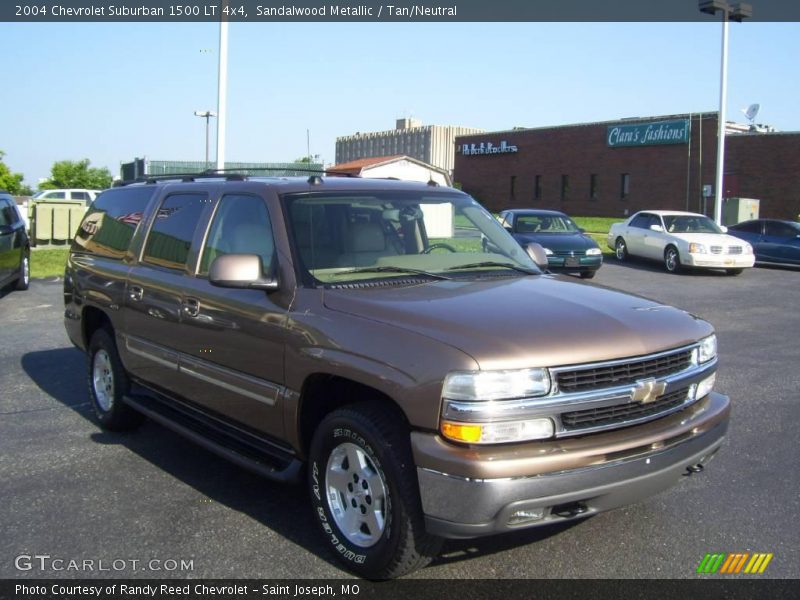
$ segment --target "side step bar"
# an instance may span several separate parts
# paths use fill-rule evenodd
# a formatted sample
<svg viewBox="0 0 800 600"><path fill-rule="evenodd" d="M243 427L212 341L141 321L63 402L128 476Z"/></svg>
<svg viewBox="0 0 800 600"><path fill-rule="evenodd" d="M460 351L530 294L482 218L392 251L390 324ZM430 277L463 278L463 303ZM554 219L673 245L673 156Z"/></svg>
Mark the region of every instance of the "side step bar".
<svg viewBox="0 0 800 600"><path fill-rule="evenodd" d="M237 435L236 430L198 415L196 416L148 396L140 395L128 395L123 398L125 403L154 421L194 442L208 450L256 474L275 481L287 483L298 483L301 479L303 463L291 454L283 452L267 443L260 443L255 440L247 440L241 435Z"/></svg>

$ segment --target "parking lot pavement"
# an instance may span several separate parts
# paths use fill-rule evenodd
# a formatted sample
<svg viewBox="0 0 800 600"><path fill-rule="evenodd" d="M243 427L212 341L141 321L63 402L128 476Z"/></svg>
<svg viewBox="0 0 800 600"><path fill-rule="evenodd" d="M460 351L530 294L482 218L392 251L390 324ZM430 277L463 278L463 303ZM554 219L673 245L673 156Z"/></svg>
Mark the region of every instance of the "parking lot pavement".
<svg viewBox="0 0 800 600"><path fill-rule="evenodd" d="M313 578L346 576L312 526L309 504L302 489L266 482L210 454L151 422L133 434L114 434L101 431L92 419L85 391L85 360L63 334L61 282L33 281L30 291L0 294L0 391L0 540L0 577L202 577ZM595 282L675 305L712 322L719 332L720 360L717 389L733 397L734 409L728 441L706 471L647 501L573 524L477 540L448 542L437 562L413 576L419 578L662 577L691 578L706 552L774 552L765 577L799 578L800 505L797 432L800 421L800 315L797 308L800 271L757 268L735 277L714 273L669 275L646 263L617 264L612 258L599 272ZM94 560L86 571L68 567ZM48 555L52 558L27 561L28 555Z"/></svg>

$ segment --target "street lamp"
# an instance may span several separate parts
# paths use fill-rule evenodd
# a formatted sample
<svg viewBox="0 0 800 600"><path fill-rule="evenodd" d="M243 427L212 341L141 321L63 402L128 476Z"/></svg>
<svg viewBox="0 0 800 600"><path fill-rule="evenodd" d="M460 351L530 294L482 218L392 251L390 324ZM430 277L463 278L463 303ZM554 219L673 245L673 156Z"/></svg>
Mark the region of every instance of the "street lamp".
<svg viewBox="0 0 800 600"><path fill-rule="evenodd" d="M218 116L215 112L208 110L204 111L195 111L194 114L195 116L202 117L206 119L205 143L205 157L206 169L209 165L209 122L210 118Z"/></svg>
<svg viewBox="0 0 800 600"><path fill-rule="evenodd" d="M730 4L725 0L699 0L699 11L713 15L721 11L723 28L722 37L720 96L720 104L718 118L718 145L716 174L714 220L721 225L725 142L726 104L727 98L727 66L728 44L728 21L734 21L741 22L746 18L752 17L752 5L744 3Z"/></svg>

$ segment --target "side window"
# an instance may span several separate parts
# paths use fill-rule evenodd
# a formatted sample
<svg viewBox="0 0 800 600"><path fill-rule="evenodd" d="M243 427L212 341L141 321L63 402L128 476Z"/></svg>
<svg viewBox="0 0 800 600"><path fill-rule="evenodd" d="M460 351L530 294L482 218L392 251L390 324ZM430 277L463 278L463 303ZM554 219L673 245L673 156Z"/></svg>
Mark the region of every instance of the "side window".
<svg viewBox="0 0 800 600"><path fill-rule="evenodd" d="M759 234L761 233L761 221L752 221L746 223L741 226L736 227L735 231L736 230L748 233Z"/></svg>
<svg viewBox="0 0 800 600"><path fill-rule="evenodd" d="M50 192L46 194L42 197L50 200L61 199L65 199L65 192Z"/></svg>
<svg viewBox="0 0 800 600"><path fill-rule="evenodd" d="M638 215L631 221L630 226L640 228L647 229L651 223L650 218L652 216L646 213L643 213Z"/></svg>
<svg viewBox="0 0 800 600"><path fill-rule="evenodd" d="M81 200L85 201L89 199L88 193L87 192L79 191L74 191L70 193L73 200Z"/></svg>
<svg viewBox="0 0 800 600"><path fill-rule="evenodd" d="M14 210L6 199L0 199L0 226L8 226L14 224L16 220Z"/></svg>
<svg viewBox="0 0 800 600"><path fill-rule="evenodd" d="M783 223L767 222L765 229L765 235L780 237L795 237L799 232L790 226Z"/></svg>
<svg viewBox="0 0 800 600"><path fill-rule="evenodd" d="M125 188L118 188L99 195L96 201L86 213L73 241L72 251L95 253L107 257L120 258L125 254L146 207L154 191L154 187L133 186Z"/></svg>
<svg viewBox="0 0 800 600"><path fill-rule="evenodd" d="M657 225L663 228L664 226L662 222L661 217L657 215L650 215L650 219L646 226L648 228L653 225Z"/></svg>
<svg viewBox="0 0 800 600"><path fill-rule="evenodd" d="M206 241L200 266L199 273L203 274L207 273L212 263L218 256L226 254L255 254L261 257L263 273L269 273L274 253L274 246L271 225L266 205L260 197L248 195L230 194L221 198Z"/></svg>
<svg viewBox="0 0 800 600"><path fill-rule="evenodd" d="M185 269L193 236L199 220L206 205L207 194L193 193L176 193L166 197L159 208L148 236L144 251L143 260L156 265L174 269Z"/></svg>

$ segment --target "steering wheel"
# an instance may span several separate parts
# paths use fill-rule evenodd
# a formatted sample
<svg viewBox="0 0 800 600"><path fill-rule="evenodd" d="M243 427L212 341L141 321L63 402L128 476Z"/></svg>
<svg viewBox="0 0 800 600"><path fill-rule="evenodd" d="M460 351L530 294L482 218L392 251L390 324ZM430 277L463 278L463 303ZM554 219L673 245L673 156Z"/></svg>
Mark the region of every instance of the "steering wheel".
<svg viewBox="0 0 800 600"><path fill-rule="evenodd" d="M434 250L439 249L445 249L453 253L457 253L457 250L448 244L444 243L436 243L429 246L429 247L422 251L422 254L428 254Z"/></svg>

